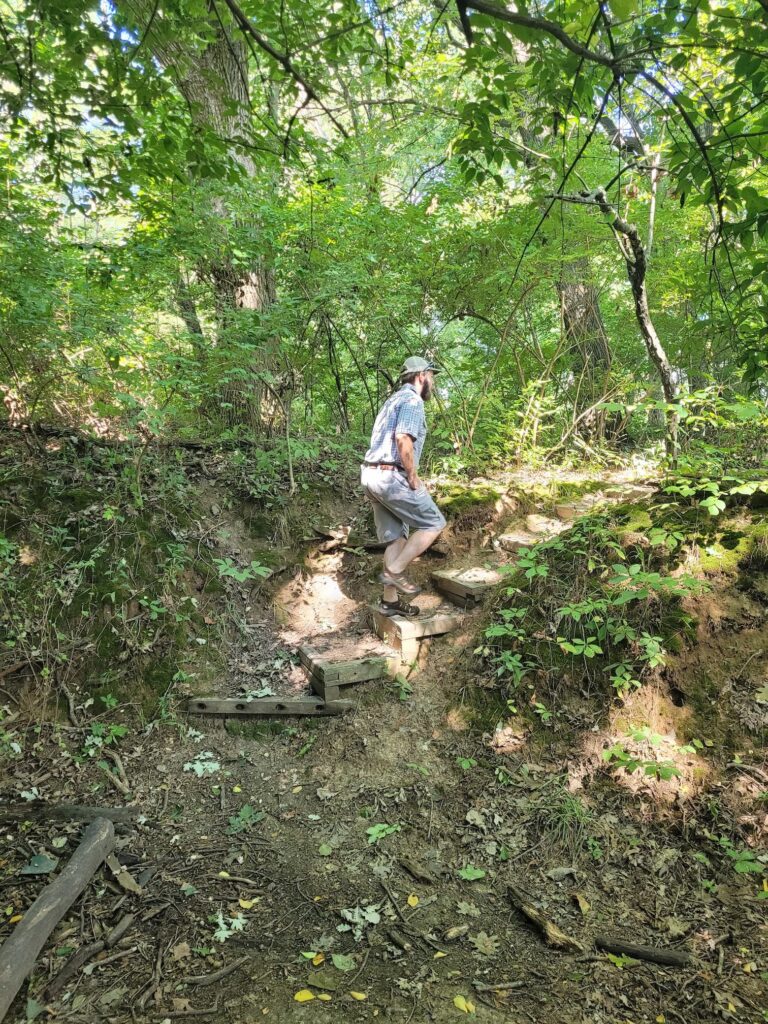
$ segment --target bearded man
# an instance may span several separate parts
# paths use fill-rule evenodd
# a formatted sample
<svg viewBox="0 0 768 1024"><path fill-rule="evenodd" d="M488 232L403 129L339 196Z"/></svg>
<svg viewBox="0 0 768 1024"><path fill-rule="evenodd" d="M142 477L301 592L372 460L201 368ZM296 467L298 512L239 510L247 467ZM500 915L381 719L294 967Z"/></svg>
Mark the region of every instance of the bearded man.
<svg viewBox="0 0 768 1024"><path fill-rule="evenodd" d="M404 360L400 376L400 387L387 400L378 413L361 472L361 482L372 503L378 539L386 544L383 570L379 577L384 587L379 610L386 615L418 616L420 609L400 597L415 597L422 588L407 578L405 571L413 560L422 554L438 537L447 523L417 473L427 431L424 404L433 395L436 366L417 355Z"/></svg>

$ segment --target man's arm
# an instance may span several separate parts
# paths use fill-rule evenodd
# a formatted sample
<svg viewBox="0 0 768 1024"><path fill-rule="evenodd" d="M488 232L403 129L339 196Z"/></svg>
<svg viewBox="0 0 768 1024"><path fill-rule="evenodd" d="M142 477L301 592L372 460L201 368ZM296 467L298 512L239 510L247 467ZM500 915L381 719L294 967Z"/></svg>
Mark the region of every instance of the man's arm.
<svg viewBox="0 0 768 1024"><path fill-rule="evenodd" d="M421 484L414 465L414 442L412 436L407 433L396 433L395 438L402 466L406 474L409 485L412 490L417 490Z"/></svg>

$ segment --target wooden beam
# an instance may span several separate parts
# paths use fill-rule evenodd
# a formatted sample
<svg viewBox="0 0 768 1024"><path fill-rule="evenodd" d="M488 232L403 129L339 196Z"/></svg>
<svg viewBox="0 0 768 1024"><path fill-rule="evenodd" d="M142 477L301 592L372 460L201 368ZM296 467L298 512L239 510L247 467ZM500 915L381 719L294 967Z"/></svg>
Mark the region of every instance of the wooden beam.
<svg viewBox="0 0 768 1024"><path fill-rule="evenodd" d="M450 632L462 623L462 616L457 612L441 610L412 619L408 619L398 615L390 616L383 615L376 606L372 606L371 610L376 631L383 639L395 638L398 642L412 639L418 639Z"/></svg>
<svg viewBox="0 0 768 1024"><path fill-rule="evenodd" d="M92 877L114 846L115 834L112 822L100 817L88 826L79 845L66 866L58 876L46 886L0 949L0 1022L3 1020L25 978L32 969L39 954L54 929L84 890Z"/></svg>
<svg viewBox="0 0 768 1024"><path fill-rule="evenodd" d="M368 681L385 676L395 670L394 658L383 655L370 655L360 658L346 658L339 654L335 655L332 650L325 653L318 652L315 648L307 645L299 649L300 661L309 673L326 683L337 683L343 685Z"/></svg>
<svg viewBox="0 0 768 1024"><path fill-rule="evenodd" d="M238 716L321 716L341 714L351 710L354 706L354 702L347 700L338 700L327 703L320 699L306 698L281 700L272 698L261 698L253 700L247 700L211 697L199 697L188 700L186 711L190 714Z"/></svg>

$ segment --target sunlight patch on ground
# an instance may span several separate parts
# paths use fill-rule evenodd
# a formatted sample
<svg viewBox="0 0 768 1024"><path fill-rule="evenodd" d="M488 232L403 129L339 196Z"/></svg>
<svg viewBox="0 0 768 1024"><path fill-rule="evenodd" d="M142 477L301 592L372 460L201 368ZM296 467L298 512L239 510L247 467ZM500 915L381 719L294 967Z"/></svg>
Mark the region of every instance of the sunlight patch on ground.
<svg viewBox="0 0 768 1024"><path fill-rule="evenodd" d="M285 642L295 644L309 637L330 634L348 627L353 621L359 610L358 603L344 594L336 574L319 573L306 580L292 581L284 585L275 596L275 614L282 627L281 634Z"/></svg>
<svg viewBox="0 0 768 1024"><path fill-rule="evenodd" d="M612 709L602 729L587 734L583 744L584 759L594 771L611 766L611 774L617 785L637 795L646 796L656 803L670 804L676 801L689 799L701 790L710 773L710 767L686 739L681 738L678 731L688 719L688 710L678 708L653 685L649 683L629 695L623 704ZM640 764L633 770L628 770L620 765L625 757ZM612 759L606 760L605 751L616 751Z"/></svg>

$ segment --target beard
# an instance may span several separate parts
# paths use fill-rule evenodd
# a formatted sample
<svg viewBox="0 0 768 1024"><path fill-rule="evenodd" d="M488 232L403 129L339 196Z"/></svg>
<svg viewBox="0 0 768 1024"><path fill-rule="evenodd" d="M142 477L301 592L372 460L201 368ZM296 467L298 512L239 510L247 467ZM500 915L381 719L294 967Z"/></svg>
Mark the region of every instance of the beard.
<svg viewBox="0 0 768 1024"><path fill-rule="evenodd" d="M434 381L428 378L423 381L421 395L423 401L426 402L432 398L434 390Z"/></svg>

